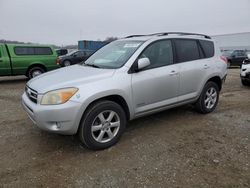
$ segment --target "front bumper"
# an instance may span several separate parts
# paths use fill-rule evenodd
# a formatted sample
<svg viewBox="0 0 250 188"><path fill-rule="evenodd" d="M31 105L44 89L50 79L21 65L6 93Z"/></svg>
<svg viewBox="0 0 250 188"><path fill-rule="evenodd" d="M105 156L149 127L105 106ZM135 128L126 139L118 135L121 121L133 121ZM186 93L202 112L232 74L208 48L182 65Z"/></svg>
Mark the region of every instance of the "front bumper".
<svg viewBox="0 0 250 188"><path fill-rule="evenodd" d="M241 78L242 80L246 80L250 81L250 65L242 65L241 69L241 73L240 76L241 74Z"/></svg>
<svg viewBox="0 0 250 188"><path fill-rule="evenodd" d="M32 122L37 125L40 129L52 132L68 135L72 135L76 133L77 132L80 120L80 115L81 103L70 101L60 105L44 105L36 104L29 99L26 94L25 92L22 96L22 105L24 109L27 113Z"/></svg>
<svg viewBox="0 0 250 188"><path fill-rule="evenodd" d="M242 75L241 74L241 78L242 80L246 80L250 82L250 71L248 74L247 72L244 76Z"/></svg>

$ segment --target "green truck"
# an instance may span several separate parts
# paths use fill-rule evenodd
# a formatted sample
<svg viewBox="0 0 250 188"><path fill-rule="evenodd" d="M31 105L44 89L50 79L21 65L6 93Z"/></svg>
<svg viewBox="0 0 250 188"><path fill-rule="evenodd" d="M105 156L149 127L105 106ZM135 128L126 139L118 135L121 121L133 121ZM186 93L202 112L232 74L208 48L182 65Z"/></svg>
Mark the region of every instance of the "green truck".
<svg viewBox="0 0 250 188"><path fill-rule="evenodd" d="M30 79L45 72L55 69L60 67L58 63L57 57L58 57L53 47L52 46L38 45L16 44L0 44L0 76L6 76L25 75Z"/></svg>

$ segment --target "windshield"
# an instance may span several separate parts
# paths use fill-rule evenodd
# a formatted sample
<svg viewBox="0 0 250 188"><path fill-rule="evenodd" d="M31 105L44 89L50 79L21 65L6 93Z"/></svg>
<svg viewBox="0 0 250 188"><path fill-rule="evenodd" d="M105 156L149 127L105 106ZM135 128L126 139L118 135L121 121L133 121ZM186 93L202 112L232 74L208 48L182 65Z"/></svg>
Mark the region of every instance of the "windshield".
<svg viewBox="0 0 250 188"><path fill-rule="evenodd" d="M77 52L79 50L74 50L72 51L67 54L67 55L71 55Z"/></svg>
<svg viewBox="0 0 250 188"><path fill-rule="evenodd" d="M139 47L143 42L144 41L115 41L105 46L99 50L87 59L84 64L89 65L91 65L100 68L106 68L113 69L122 67L133 54Z"/></svg>

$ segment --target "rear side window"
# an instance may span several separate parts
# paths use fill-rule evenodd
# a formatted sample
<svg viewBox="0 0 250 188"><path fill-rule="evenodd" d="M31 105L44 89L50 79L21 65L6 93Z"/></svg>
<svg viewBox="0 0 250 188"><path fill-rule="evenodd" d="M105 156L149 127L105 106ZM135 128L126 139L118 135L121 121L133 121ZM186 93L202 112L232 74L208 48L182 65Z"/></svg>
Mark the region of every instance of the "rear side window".
<svg viewBox="0 0 250 188"><path fill-rule="evenodd" d="M206 58L209 58L214 56L214 43L211 41L200 40L199 42L200 42L202 48Z"/></svg>
<svg viewBox="0 0 250 188"><path fill-rule="evenodd" d="M15 54L18 55L34 55L34 48L30 47L15 47L14 50Z"/></svg>
<svg viewBox="0 0 250 188"><path fill-rule="evenodd" d="M200 55L198 45L196 40L182 39L175 39L175 45L176 49L177 61L178 63L183 62L191 61L195 60L200 59Z"/></svg>
<svg viewBox="0 0 250 188"><path fill-rule="evenodd" d="M51 55L53 54L51 48L47 47L15 47L14 50L15 54L18 55Z"/></svg>
<svg viewBox="0 0 250 188"><path fill-rule="evenodd" d="M47 47L36 47L34 48L35 54L36 55L52 55L52 51L51 48Z"/></svg>

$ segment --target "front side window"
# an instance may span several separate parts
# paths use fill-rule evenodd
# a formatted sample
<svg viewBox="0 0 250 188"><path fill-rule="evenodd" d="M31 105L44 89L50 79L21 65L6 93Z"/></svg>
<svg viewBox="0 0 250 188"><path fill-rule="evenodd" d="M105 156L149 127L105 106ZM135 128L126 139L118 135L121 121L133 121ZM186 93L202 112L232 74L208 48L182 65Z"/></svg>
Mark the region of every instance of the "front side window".
<svg viewBox="0 0 250 188"><path fill-rule="evenodd" d="M170 40L161 40L163 41L158 41L148 46L140 56L139 59L142 58L149 58L150 62L150 65L144 69L148 69L155 68L168 65L173 64L173 58L172 45Z"/></svg>
<svg viewBox="0 0 250 188"><path fill-rule="evenodd" d="M144 41L130 41L124 40L126 41L114 41L103 47L87 59L83 65L85 64L87 65L91 65L100 68L105 68L114 69L122 67L134 53L141 45Z"/></svg>
<svg viewBox="0 0 250 188"><path fill-rule="evenodd" d="M177 61L180 63L181 62L193 61L194 60L200 59L199 50L196 40L182 39L175 39L175 44L177 57Z"/></svg>
<svg viewBox="0 0 250 188"><path fill-rule="evenodd" d="M82 57L82 55L83 57L82 52L79 51L73 54L75 55L72 56L78 57Z"/></svg>

